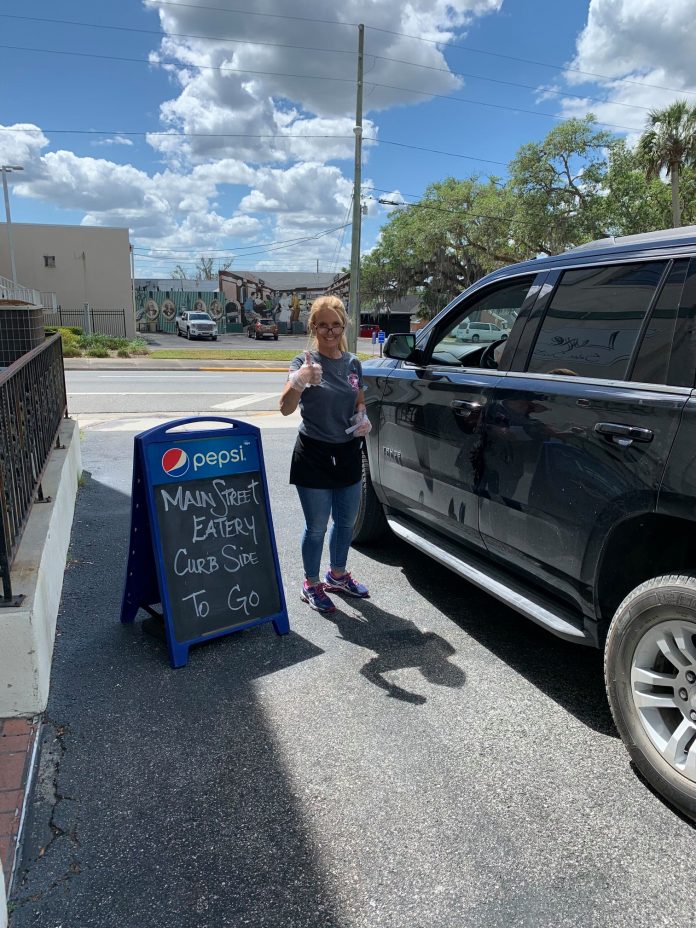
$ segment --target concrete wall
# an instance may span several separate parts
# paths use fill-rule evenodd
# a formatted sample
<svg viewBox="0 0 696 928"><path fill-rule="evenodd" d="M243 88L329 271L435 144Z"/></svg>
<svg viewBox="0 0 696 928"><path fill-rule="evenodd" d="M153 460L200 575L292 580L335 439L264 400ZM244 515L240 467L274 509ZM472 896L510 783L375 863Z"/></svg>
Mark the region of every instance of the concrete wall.
<svg viewBox="0 0 696 928"><path fill-rule="evenodd" d="M34 503L11 573L13 594L25 594L26 598L20 607L0 609L0 717L27 716L42 712L47 704L55 631L81 466L79 433L76 421L67 419L61 424L60 437L61 449L53 449L42 483L44 494L51 497L51 503Z"/></svg>
<svg viewBox="0 0 696 928"><path fill-rule="evenodd" d="M135 332L133 306L129 234L128 229L81 226L26 224L12 222L12 231L18 284L44 292L51 291L57 294L58 302L63 309L82 309L85 301L96 309L126 309L126 334L132 338ZM0 276L12 277L6 223L0 223ZM46 267L45 257L55 260L55 267Z"/></svg>

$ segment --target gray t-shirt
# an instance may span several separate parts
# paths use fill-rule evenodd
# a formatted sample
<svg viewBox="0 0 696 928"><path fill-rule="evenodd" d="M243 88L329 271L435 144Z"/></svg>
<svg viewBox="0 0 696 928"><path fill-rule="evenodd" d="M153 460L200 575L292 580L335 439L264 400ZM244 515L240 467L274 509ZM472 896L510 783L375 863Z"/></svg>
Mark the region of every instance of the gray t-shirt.
<svg viewBox="0 0 696 928"><path fill-rule="evenodd" d="M355 436L346 434L345 430L351 426L350 418L354 415L357 393L363 386L362 366L357 357L345 351L339 359L331 359L322 355L316 350L310 352L313 360L322 366L322 382L318 385L308 386L302 391L299 404L302 418L299 431L311 438L326 442L341 443L349 441ZM294 358L289 366L291 372L299 369L304 363L304 353Z"/></svg>

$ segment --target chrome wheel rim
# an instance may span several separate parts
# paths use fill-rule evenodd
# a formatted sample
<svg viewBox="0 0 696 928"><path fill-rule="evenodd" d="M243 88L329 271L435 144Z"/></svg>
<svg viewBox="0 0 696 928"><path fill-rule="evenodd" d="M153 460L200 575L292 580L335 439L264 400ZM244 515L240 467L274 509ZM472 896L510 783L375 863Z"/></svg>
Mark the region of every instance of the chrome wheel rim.
<svg viewBox="0 0 696 928"><path fill-rule="evenodd" d="M696 784L696 621L673 619L655 625L645 633L635 649L631 669L631 690L634 705L644 731L652 744L664 760L676 771Z"/></svg>

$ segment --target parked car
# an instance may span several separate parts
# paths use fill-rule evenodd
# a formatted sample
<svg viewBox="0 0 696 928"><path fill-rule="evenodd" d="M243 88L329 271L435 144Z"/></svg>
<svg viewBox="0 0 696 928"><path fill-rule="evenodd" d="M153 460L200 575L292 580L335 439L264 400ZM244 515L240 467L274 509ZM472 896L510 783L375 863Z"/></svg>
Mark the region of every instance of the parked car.
<svg viewBox="0 0 696 928"><path fill-rule="evenodd" d="M261 317L251 322L247 327L247 334L249 338L255 338L258 340L266 338L271 338L278 341L278 326L272 318Z"/></svg>
<svg viewBox="0 0 696 928"><path fill-rule="evenodd" d="M373 332L379 332L381 327L377 324L364 324L360 325L359 332L359 337L371 338Z"/></svg>
<svg viewBox="0 0 696 928"><path fill-rule="evenodd" d="M452 334L459 341L484 342L488 342L506 339L510 335L508 331L493 323L488 322L472 321L466 320L456 327Z"/></svg>
<svg viewBox="0 0 696 928"><path fill-rule="evenodd" d="M185 337L189 339L200 338L210 338L217 341L218 335L218 330L217 325L208 313L200 311L184 311L177 317L175 322L177 335L180 337Z"/></svg>
<svg viewBox="0 0 696 928"><path fill-rule="evenodd" d="M382 358L364 363L367 404L372 430L366 440L361 505L353 536L356 543L373 542L388 530L556 635L603 650L608 698L618 731L638 770L659 794L692 819L696 819L696 468L696 226L592 243L559 255L503 268L478 281L417 333L390 334ZM452 334L503 308L513 322L508 340L458 347Z"/></svg>

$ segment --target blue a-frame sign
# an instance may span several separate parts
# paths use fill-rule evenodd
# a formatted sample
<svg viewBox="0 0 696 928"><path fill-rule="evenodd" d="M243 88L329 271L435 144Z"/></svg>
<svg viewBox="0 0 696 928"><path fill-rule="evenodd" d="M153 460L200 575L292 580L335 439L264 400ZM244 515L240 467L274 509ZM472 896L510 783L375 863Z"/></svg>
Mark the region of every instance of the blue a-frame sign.
<svg viewBox="0 0 696 928"><path fill-rule="evenodd" d="M281 636L290 630L274 534L259 428L241 421L214 416L174 420L135 435L134 446L130 543L121 617L123 623L133 622L140 608L163 621L172 667L185 666L190 646L270 621ZM202 427L212 421L223 425L213 428ZM154 609L161 603L161 614Z"/></svg>

